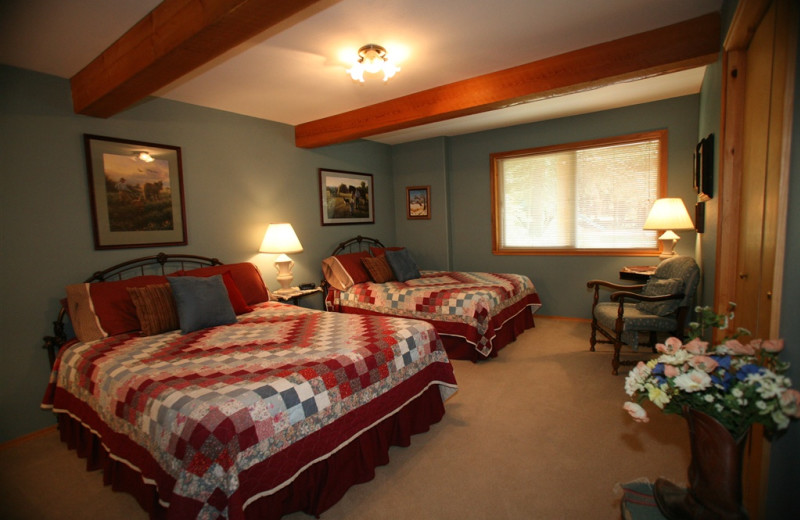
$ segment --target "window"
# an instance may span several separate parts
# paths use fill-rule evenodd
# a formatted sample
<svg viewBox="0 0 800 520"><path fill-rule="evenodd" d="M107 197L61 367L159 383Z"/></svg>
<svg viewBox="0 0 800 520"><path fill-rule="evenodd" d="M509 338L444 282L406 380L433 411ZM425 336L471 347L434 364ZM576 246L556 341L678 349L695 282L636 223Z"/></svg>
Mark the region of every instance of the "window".
<svg viewBox="0 0 800 520"><path fill-rule="evenodd" d="M665 187L667 174L666 159L667 131L663 130L591 141L518 151L498 153L491 156L492 180L493 250L494 254L655 254L659 248L656 231L646 231L642 229L650 207Z"/></svg>

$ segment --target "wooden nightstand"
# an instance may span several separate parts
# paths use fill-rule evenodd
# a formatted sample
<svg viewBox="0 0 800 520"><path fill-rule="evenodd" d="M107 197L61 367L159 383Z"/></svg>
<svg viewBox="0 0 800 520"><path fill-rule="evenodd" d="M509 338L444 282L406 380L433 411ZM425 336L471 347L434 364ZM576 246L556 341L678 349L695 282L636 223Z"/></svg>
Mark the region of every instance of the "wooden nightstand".
<svg viewBox="0 0 800 520"><path fill-rule="evenodd" d="M322 287L313 287L315 288L303 290L297 289L290 292L271 292L270 295L277 300L283 302L288 302L294 305L298 305L300 298L316 293L322 293Z"/></svg>
<svg viewBox="0 0 800 520"><path fill-rule="evenodd" d="M626 280L635 281L639 283L646 283L650 276L654 274L656 266L626 266L621 269L619 273L619 279Z"/></svg>

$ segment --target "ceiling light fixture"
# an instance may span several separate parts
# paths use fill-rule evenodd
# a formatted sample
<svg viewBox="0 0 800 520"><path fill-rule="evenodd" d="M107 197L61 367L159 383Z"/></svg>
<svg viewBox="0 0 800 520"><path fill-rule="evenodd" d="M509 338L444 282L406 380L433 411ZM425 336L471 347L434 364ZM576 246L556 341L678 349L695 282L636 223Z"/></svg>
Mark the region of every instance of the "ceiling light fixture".
<svg viewBox="0 0 800 520"><path fill-rule="evenodd" d="M384 75L383 81L386 82L398 72L400 68L389 62L386 56L386 49L379 45L373 44L369 44L361 47L358 52L359 59L347 72L354 81L364 83L364 72L373 73L378 73L382 71Z"/></svg>
<svg viewBox="0 0 800 520"><path fill-rule="evenodd" d="M149 152L143 151L138 151L133 153L138 160L148 163L152 162L155 160L151 155Z"/></svg>

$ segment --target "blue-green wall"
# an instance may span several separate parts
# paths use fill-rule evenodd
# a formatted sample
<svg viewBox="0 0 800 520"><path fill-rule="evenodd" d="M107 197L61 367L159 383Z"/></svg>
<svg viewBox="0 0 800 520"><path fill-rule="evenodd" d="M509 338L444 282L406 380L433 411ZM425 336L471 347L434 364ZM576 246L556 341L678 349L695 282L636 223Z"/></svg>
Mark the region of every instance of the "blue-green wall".
<svg viewBox="0 0 800 520"><path fill-rule="evenodd" d="M149 99L107 121L73 114L68 80L0 65L0 209L0 294L3 302L0 323L0 442L52 425L53 414L38 410L48 376L47 356L41 347L43 335L53 334L49 323L55 318L65 285L85 278L97 270L131 258L166 251L213 255L225 262L252 261L258 265L269 287L277 288L272 255L256 254L268 222L289 221L294 227L305 251L292 256L296 282L321 280L320 262L340 241L357 234L376 236L393 243L395 214L389 146L366 141L361 141L313 150L295 148L293 127L162 99ZM185 247L94 251L82 134L86 133L179 146L182 150L188 241ZM373 173L375 196L375 225L320 226L317 168Z"/></svg>
<svg viewBox="0 0 800 520"><path fill-rule="evenodd" d="M589 318L591 300L585 282L594 278L617 281L619 268L626 265L656 264L659 259L651 257L610 256L492 255L491 241L490 153L538 147L660 129L668 129L668 196L681 197L692 212L696 197L692 182L692 157L698 138L699 95L691 95L658 102L448 138L439 138L393 146L395 185L397 190L417 182L420 174L430 175L433 193L432 219L424 225L398 214L397 237L417 256L439 261L449 260L448 266L458 270L468 270L523 273L531 277L543 301L542 315ZM695 256L697 234L693 231L683 231L676 250L681 254Z"/></svg>

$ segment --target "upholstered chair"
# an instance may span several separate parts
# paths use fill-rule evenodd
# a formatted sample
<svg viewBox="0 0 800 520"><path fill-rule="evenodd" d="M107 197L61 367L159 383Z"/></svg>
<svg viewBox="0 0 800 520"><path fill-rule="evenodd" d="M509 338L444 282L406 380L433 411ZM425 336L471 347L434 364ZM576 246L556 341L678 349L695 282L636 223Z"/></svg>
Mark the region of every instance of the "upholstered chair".
<svg viewBox="0 0 800 520"><path fill-rule="evenodd" d="M619 284L598 280L589 281L587 285L593 292L590 350L594 352L596 343L613 344L612 373L617 374L620 365L632 365L634 361L620 361L621 345L626 344L635 349L639 348L639 335L645 333L648 337L648 346L654 350L659 334L684 338L687 321L691 311L700 275L699 267L693 258L684 256L675 256L661 261L646 284L634 285ZM611 290L608 301L600 301L600 288ZM599 332L605 339L596 339Z"/></svg>

